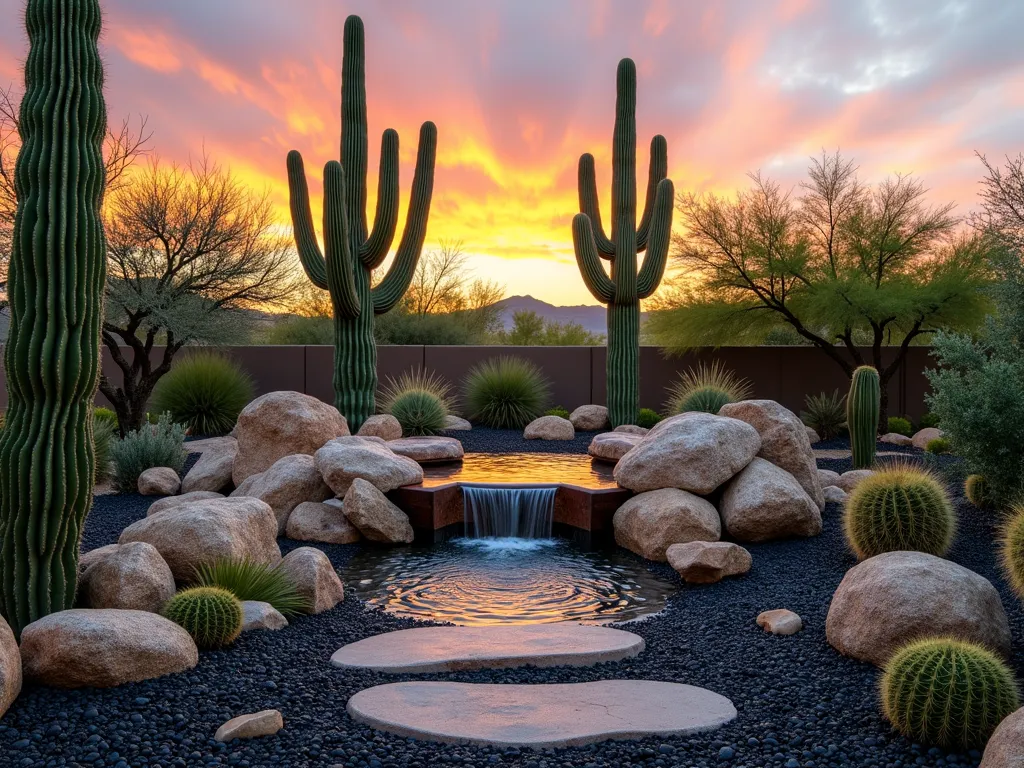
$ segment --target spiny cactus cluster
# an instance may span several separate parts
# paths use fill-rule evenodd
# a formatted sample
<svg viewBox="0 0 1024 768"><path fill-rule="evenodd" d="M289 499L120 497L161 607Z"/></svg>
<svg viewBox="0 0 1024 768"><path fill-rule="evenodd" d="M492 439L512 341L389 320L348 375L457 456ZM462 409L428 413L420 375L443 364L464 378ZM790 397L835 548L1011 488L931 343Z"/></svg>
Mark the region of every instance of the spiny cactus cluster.
<svg viewBox="0 0 1024 768"><path fill-rule="evenodd" d="M844 522L847 540L859 559L865 559L885 552L898 551L918 551L940 556L948 552L955 534L956 518L950 501L942 484L928 472L911 466L895 465L881 469L858 484L845 503Z"/></svg>
<svg viewBox="0 0 1024 768"><path fill-rule="evenodd" d="M979 474L972 474L966 478L964 489L966 498L976 507L983 509L990 507L992 502L990 489L987 482L983 476Z"/></svg>
<svg viewBox="0 0 1024 768"><path fill-rule="evenodd" d="M1001 557L1004 570L1018 596L1024 597L1024 506L1018 504L1011 509L1003 529L1001 540Z"/></svg>
<svg viewBox="0 0 1024 768"><path fill-rule="evenodd" d="M990 651L978 645L953 639L931 638L913 642L896 652L887 665L881 683L882 713L908 739L952 749L966 749L982 746L1001 721L1020 706L1017 684L1010 669Z"/></svg>
<svg viewBox="0 0 1024 768"><path fill-rule="evenodd" d="M847 400L847 424L850 436L854 469L867 469L874 465L880 409L880 381L878 371L870 366L861 366L854 371Z"/></svg>
<svg viewBox="0 0 1024 768"><path fill-rule="evenodd" d="M607 236L602 225L597 190L594 157L588 153L579 158L578 187L581 213L575 216L572 225L576 258L585 283L596 299L608 307L607 375L607 400L612 427L636 423L639 407L639 348L640 302L654 293L663 278L670 238L674 199L674 184L667 178L667 141L659 134L652 141L645 207L638 225L636 215L636 66L629 58L620 61L617 72L616 114L613 138L613 183L611 208L612 220L611 237ZM643 266L638 271L638 254L646 251ZM602 258L610 262L610 277L601 264Z"/></svg>
<svg viewBox="0 0 1024 768"><path fill-rule="evenodd" d="M376 348L373 335L374 316L390 311L404 295L412 280L425 238L433 189L437 131L432 121L422 124L406 224L391 267L377 285L371 288L371 274L387 257L397 228L399 193L399 137L391 128L383 133L375 221L372 232L368 229L366 207L368 153L364 30L362 20L353 14L345 21L342 79L342 122L341 161L328 162L324 171L324 252L320 248L313 224L303 160L297 151L290 152L287 159L292 218L299 257L308 277L319 288L329 290L334 308L335 354L335 404L355 431L375 410L376 374Z"/></svg>
<svg viewBox="0 0 1024 768"><path fill-rule="evenodd" d="M18 636L25 625L50 613L73 607L77 582L79 542L84 521L92 502L95 462L91 413L100 370L100 334L106 267L105 240L100 212L105 182L102 144L106 131L103 65L96 46L102 25L99 0L28 0L24 15L30 46L25 66L25 94L20 106L21 148L14 168L18 202L9 267L10 334L5 349L8 406L0 446L0 610Z"/></svg>
<svg viewBox="0 0 1024 768"><path fill-rule="evenodd" d="M193 638L199 648L217 648L231 644L241 633L243 622L243 607L237 597L226 589L215 587L195 587L178 593L164 606L164 616L184 628Z"/></svg>

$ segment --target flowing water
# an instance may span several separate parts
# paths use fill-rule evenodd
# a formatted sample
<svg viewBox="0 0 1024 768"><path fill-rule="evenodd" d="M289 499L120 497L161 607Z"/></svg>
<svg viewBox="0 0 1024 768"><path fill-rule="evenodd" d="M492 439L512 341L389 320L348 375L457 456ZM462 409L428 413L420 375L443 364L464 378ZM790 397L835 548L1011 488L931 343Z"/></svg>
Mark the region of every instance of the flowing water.
<svg viewBox="0 0 1024 768"><path fill-rule="evenodd" d="M462 485L465 511L466 535L476 538L515 538L536 539L551 538L556 487L522 487Z"/></svg>

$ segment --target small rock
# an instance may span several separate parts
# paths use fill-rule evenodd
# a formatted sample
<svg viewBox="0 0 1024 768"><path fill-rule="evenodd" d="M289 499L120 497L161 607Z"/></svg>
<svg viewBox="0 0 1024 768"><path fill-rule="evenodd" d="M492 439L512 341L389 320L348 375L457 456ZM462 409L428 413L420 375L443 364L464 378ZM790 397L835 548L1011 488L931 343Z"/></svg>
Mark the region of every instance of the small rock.
<svg viewBox="0 0 1024 768"><path fill-rule="evenodd" d="M864 479L874 474L874 470L851 470L844 473L831 484L843 490L848 494Z"/></svg>
<svg viewBox="0 0 1024 768"><path fill-rule="evenodd" d="M841 488L834 485L823 487L823 493L826 503L844 503L848 496L848 494Z"/></svg>
<svg viewBox="0 0 1024 768"><path fill-rule="evenodd" d="M388 442L387 447L399 456L404 456L422 464L427 463L461 461L464 456L464 450L461 442L455 438L440 436L423 436L398 439Z"/></svg>
<svg viewBox="0 0 1024 768"><path fill-rule="evenodd" d="M362 425L357 432L357 436L366 437L372 436L379 437L386 441L396 440L402 437L403 433L402 427L399 421L393 416L389 414L378 414L369 417Z"/></svg>
<svg viewBox="0 0 1024 768"><path fill-rule="evenodd" d="M908 447L913 445L913 438L897 433L887 433L878 438L878 442L890 444L899 446Z"/></svg>
<svg viewBox="0 0 1024 768"><path fill-rule="evenodd" d="M911 439L912 446L921 450L925 450L929 442L935 439L941 438L945 435L941 429L930 427L918 431Z"/></svg>
<svg viewBox="0 0 1024 768"><path fill-rule="evenodd" d="M805 430L809 441L812 445L817 443L821 441L819 434L812 428L806 425Z"/></svg>
<svg viewBox="0 0 1024 768"><path fill-rule="evenodd" d="M300 547L288 553L277 568L287 575L295 585L298 592L307 602L311 613L317 614L329 610L344 599L343 585L330 561L324 553L318 549L310 547Z"/></svg>
<svg viewBox="0 0 1024 768"><path fill-rule="evenodd" d="M472 424L467 420L453 415L449 415L445 417L444 431L468 431L472 430Z"/></svg>
<svg viewBox="0 0 1024 768"><path fill-rule="evenodd" d="M226 498L221 494L216 492L206 491L194 491L175 496L170 496L156 501L151 504L147 511L147 516L151 516L162 511L197 501L212 499L219 499Z"/></svg>
<svg viewBox="0 0 1024 768"><path fill-rule="evenodd" d="M784 609L762 612L757 618L757 624L771 634L786 636L795 634L803 628L802 618L794 612Z"/></svg>
<svg viewBox="0 0 1024 768"><path fill-rule="evenodd" d="M181 481L178 474L174 469L167 467L157 467L148 469L141 473L138 480L138 490L141 495L148 496L154 495L169 496L177 494L181 487Z"/></svg>
<svg viewBox="0 0 1024 768"><path fill-rule="evenodd" d="M611 462L616 462L641 441L642 435L620 432L607 432L595 435L588 448L588 453L592 457Z"/></svg>
<svg viewBox="0 0 1024 768"><path fill-rule="evenodd" d="M215 445L205 449L199 459L182 480L181 491L185 493L207 491L222 493L230 490L233 484L233 469L238 450L237 440L225 439Z"/></svg>
<svg viewBox="0 0 1024 768"><path fill-rule="evenodd" d="M0 718L5 713L20 693L23 681L22 662L18 644L10 627L4 619L0 616Z"/></svg>
<svg viewBox="0 0 1024 768"><path fill-rule="evenodd" d="M228 721L219 727L215 734L214 739L219 742L227 743L235 739L246 739L273 735L279 732L283 727L283 716L278 710L265 710L257 713L242 715Z"/></svg>
<svg viewBox="0 0 1024 768"><path fill-rule="evenodd" d="M407 515L370 482L357 477L352 483L343 501L343 511L348 520L370 541L393 544L413 542L414 532Z"/></svg>
<svg viewBox="0 0 1024 768"><path fill-rule="evenodd" d="M569 420L575 429L583 431L596 431L606 429L610 426L608 407L597 405L584 405L577 408L571 413Z"/></svg>
<svg viewBox="0 0 1024 768"><path fill-rule="evenodd" d="M557 416L550 415L538 418L529 424L524 431L524 438L557 441L566 441L573 440L575 436L575 431L571 421Z"/></svg>
<svg viewBox="0 0 1024 768"><path fill-rule="evenodd" d="M262 601L243 601L243 621L242 632L259 629L278 630L288 626L288 620L270 604Z"/></svg>
<svg viewBox="0 0 1024 768"><path fill-rule="evenodd" d="M729 542L708 542L696 541L686 543L674 544L668 547L666 554L669 565L678 572L681 578L688 583L716 583L725 577L746 574L752 566L752 558L749 552L739 545Z"/></svg>
<svg viewBox="0 0 1024 768"><path fill-rule="evenodd" d="M311 502L304 502L296 507L288 518L285 535L292 540L336 544L349 544L361 540L362 536L344 515L342 504Z"/></svg>
<svg viewBox="0 0 1024 768"><path fill-rule="evenodd" d="M818 469L817 471L820 483L823 489L828 486L835 485L841 475L835 471L824 469Z"/></svg>

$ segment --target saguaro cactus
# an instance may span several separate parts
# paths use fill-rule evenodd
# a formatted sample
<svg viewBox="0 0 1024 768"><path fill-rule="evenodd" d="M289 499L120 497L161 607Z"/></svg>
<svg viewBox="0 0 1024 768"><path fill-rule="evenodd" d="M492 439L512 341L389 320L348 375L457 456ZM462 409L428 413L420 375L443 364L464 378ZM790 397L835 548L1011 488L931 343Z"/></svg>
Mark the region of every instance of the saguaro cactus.
<svg viewBox="0 0 1024 768"><path fill-rule="evenodd" d="M30 48L25 68L26 91L20 109L21 148L14 172L18 202L8 284L12 326L5 354L9 403L0 448L0 608L17 634L30 621L74 605L81 528L93 498L94 454L91 409L98 382L103 289L105 278L105 241L99 212L105 183L101 144L106 130L102 64L97 49L102 14L97 0L28 0L25 16Z"/></svg>
<svg viewBox="0 0 1024 768"><path fill-rule="evenodd" d="M636 219L636 72L634 62L628 58L620 61L617 73L617 92L613 147L612 228L610 238L605 235L601 222L593 155L585 154L579 160L578 182L581 213L573 219L573 237L577 261L587 287L598 300L608 305L608 353L606 370L609 414L613 426L636 423L639 405L639 301L650 296L658 287L664 273L670 237L675 188L667 177L667 144L664 136L656 135L651 142L649 174L645 208L638 227ZM611 262L610 278L601 264L602 258ZM638 274L638 252L647 254Z"/></svg>
<svg viewBox="0 0 1024 768"><path fill-rule="evenodd" d="M342 117L341 162L329 161L324 171L324 253L320 250L313 224L302 156L296 151L290 152L287 159L293 224L299 255L306 273L315 285L330 292L334 309L335 342L334 403L355 430L374 412L377 382L375 345L373 335L374 315L388 312L398 303L411 282L424 241L432 195L436 145L436 127L431 121L422 124L406 226L390 270L375 287L371 287L371 271L381 265L390 249L397 227L399 184L399 145L397 132L389 128L383 133L375 221L371 234L367 224L367 111L366 107L364 33L362 20L353 14L345 21L342 81Z"/></svg>
<svg viewBox="0 0 1024 768"><path fill-rule="evenodd" d="M877 370L870 366L861 366L854 371L847 400L847 423L850 435L853 464L855 469L868 469L874 464L880 411L880 378Z"/></svg>

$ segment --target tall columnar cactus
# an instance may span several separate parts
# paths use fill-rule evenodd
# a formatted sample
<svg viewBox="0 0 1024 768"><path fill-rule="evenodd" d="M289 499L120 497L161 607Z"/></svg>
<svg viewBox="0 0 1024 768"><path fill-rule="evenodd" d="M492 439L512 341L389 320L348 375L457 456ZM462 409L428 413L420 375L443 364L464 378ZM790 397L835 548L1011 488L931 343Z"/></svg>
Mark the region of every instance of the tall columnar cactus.
<svg viewBox="0 0 1024 768"><path fill-rule="evenodd" d="M847 401L847 423L850 435L853 463L854 469L864 469L872 466L875 458L880 408L880 381L878 371L870 366L861 366L854 371Z"/></svg>
<svg viewBox="0 0 1024 768"><path fill-rule="evenodd" d="M38 617L72 607L76 590L79 538L91 502L95 464L91 408L98 382L103 289L105 278L105 240L99 213L105 184L102 145L106 127L102 64L96 47L102 18L98 0L28 0L25 17L30 46L25 68L25 93L20 109L21 148L14 171L18 202L8 286L12 325L4 357L9 401L0 449L0 608L16 633Z"/></svg>
<svg viewBox="0 0 1024 768"><path fill-rule="evenodd" d="M389 252L397 227L399 187L399 145L397 132L389 128L383 133L375 218L372 234L368 229L366 209L368 165L364 35L362 19L353 15L345 21L342 81L342 119L341 162L329 161L324 170L324 253L320 249L313 224L302 156L296 151L290 152L287 159L293 224L300 259L309 278L319 288L329 290L334 308L335 344L334 403L355 430L375 411L376 371L376 350L373 336L374 316L392 310L409 287L424 242L432 195L436 147L436 126L430 121L422 125L406 225L391 268L375 287L371 287L371 271L380 266Z"/></svg>
<svg viewBox="0 0 1024 768"><path fill-rule="evenodd" d="M639 347L640 301L654 293L663 277L670 238L675 188L667 177L667 143L663 136L657 134L652 140L645 208L638 226L636 218L636 73L634 61L626 58L618 64L616 111L613 144L612 228L610 238L605 234L601 221L593 156L585 153L579 160L578 182L581 213L573 219L573 237L577 261L587 287L597 299L608 306L607 402L612 425L634 424L638 418L639 400ZM610 278L601 264L601 258L611 261ZM638 273L638 254L646 251L643 265Z"/></svg>

